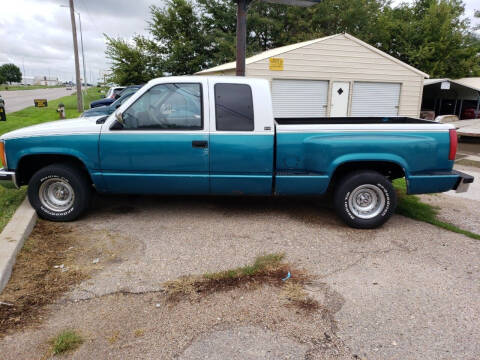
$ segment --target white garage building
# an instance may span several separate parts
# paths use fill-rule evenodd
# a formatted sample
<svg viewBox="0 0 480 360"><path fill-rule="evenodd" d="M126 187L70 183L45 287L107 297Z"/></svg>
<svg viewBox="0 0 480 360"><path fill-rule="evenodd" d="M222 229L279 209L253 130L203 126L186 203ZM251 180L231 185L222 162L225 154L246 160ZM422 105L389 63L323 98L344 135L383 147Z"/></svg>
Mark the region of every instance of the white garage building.
<svg viewBox="0 0 480 360"><path fill-rule="evenodd" d="M275 117L309 117L380 116L400 116L419 117L423 90L424 80L428 75L413 67L348 34L344 33L273 49L251 57L246 60L246 76L250 77L265 78L271 81L274 111ZM232 62L196 73L200 75L235 75L236 62Z"/></svg>

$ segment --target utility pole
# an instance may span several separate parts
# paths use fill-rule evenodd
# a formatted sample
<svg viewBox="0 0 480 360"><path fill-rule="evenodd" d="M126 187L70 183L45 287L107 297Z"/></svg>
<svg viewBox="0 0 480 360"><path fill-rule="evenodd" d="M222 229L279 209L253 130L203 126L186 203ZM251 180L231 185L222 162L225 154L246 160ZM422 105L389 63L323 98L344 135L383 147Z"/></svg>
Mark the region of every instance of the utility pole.
<svg viewBox="0 0 480 360"><path fill-rule="evenodd" d="M237 0L237 42L236 47L237 51L236 62L236 76L245 76L246 68L246 49L247 27L247 14L248 6L251 0Z"/></svg>
<svg viewBox="0 0 480 360"><path fill-rule="evenodd" d="M76 78L77 98L77 108L80 113L84 111L82 95L82 84L80 78L80 68L78 52L78 48L76 28L75 19L75 13L73 0L69 0L71 20L72 27L73 43L74 47L75 67Z"/></svg>
<svg viewBox="0 0 480 360"><path fill-rule="evenodd" d="M86 70L85 58L83 40L83 34L82 29L81 16L79 12L77 12L79 19L79 23L81 39L82 60L83 64L83 68L84 80L85 84L87 83Z"/></svg>
<svg viewBox="0 0 480 360"><path fill-rule="evenodd" d="M84 50L83 39L83 33L82 29L81 16L79 12L77 12L79 18L79 22L81 39L81 49L82 53L83 71L83 81L85 84L85 90L87 87L86 69L85 60ZM82 105L84 102L84 94L82 91Z"/></svg>
<svg viewBox="0 0 480 360"><path fill-rule="evenodd" d="M245 76L246 70L246 57L247 23L247 14L248 6L253 0L234 0L237 4L237 23L236 34L237 38L236 53L236 76ZM319 3L324 0L259 0L261 1L270 3L305 7L309 7Z"/></svg>

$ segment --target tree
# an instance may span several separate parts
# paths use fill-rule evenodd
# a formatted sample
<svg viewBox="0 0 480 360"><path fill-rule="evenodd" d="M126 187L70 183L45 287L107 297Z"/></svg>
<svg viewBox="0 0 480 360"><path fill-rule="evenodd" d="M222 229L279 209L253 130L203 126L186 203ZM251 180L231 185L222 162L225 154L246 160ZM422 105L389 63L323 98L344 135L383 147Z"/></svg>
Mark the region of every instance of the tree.
<svg viewBox="0 0 480 360"><path fill-rule="evenodd" d="M0 78L3 78L5 83L5 81L10 83L15 82L21 82L22 80L22 74L19 68L15 65L11 63L9 64L5 64L1 66L0 67Z"/></svg>
<svg viewBox="0 0 480 360"><path fill-rule="evenodd" d="M0 85L5 83L6 81L2 73L0 71Z"/></svg>
<svg viewBox="0 0 480 360"><path fill-rule="evenodd" d="M106 55L111 60L111 75L109 76L109 80L120 85L124 85L141 84L147 82L153 77L155 76L155 72L149 60L151 58L141 48L137 46L138 38L133 39L133 45L122 39L109 37L105 34L107 43Z"/></svg>
<svg viewBox="0 0 480 360"><path fill-rule="evenodd" d="M464 15L464 7L461 0L417 0L403 3L397 7L392 7L389 0L325 0L309 9L255 1L251 3L247 23L247 55L290 44L343 32L347 32L403 61L436 77L453 77L474 76L480 74L480 59L477 55L480 51L480 41L474 34ZM236 39L236 3L231 0L168 0L163 8L152 6L148 37L136 37L130 50L143 55L149 69L148 74L160 75L165 74L178 75L191 74L235 59ZM122 46L109 47L108 57L115 59L112 68L113 73L125 71L120 65L122 57Z"/></svg>
<svg viewBox="0 0 480 360"><path fill-rule="evenodd" d="M448 77L455 78L480 75L480 59L477 55L480 51L480 44L471 31L469 20L464 17L464 6L461 0L418 0L410 5L404 3L400 7L386 10L383 19L386 29L378 40L379 48L401 60L427 73L432 77Z"/></svg>

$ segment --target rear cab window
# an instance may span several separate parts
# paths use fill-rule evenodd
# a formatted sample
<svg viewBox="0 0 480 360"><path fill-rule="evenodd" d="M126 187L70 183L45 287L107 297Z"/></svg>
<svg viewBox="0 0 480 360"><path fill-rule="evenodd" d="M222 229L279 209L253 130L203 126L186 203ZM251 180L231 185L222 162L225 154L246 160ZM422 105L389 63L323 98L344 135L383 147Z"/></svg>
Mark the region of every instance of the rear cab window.
<svg viewBox="0 0 480 360"><path fill-rule="evenodd" d="M254 115L252 91L251 87L245 84L217 83L214 87L215 98L216 130L219 131L254 131Z"/></svg>

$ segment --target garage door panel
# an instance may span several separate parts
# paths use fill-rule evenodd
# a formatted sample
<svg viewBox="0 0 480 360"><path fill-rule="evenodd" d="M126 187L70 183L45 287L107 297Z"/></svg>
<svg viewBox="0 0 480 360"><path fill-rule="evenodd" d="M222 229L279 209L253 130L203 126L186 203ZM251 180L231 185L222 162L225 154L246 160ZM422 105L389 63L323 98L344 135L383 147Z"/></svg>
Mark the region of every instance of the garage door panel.
<svg viewBox="0 0 480 360"><path fill-rule="evenodd" d="M380 116L398 116L400 92L401 85L397 83L386 83L364 82L355 82L353 88L352 99L351 116L357 117Z"/></svg>
<svg viewBox="0 0 480 360"><path fill-rule="evenodd" d="M328 89L328 81L298 80L272 80L272 96L274 116L278 118L301 117L322 117L326 116L327 99Z"/></svg>

